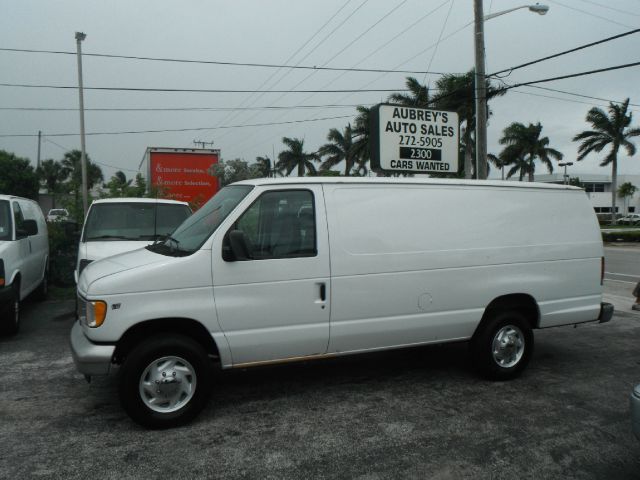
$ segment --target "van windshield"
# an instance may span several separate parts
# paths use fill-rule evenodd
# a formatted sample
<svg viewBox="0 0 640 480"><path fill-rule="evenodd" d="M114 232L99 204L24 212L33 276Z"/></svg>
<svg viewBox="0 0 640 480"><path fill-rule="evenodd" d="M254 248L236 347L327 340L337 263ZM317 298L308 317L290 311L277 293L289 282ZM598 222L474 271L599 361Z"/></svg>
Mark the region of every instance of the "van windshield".
<svg viewBox="0 0 640 480"><path fill-rule="evenodd" d="M166 236L173 232L184 220L190 216L191 212L187 205L126 202L112 203L95 204L91 207L84 230L83 241L152 241Z"/></svg>
<svg viewBox="0 0 640 480"><path fill-rule="evenodd" d="M165 255L178 256L189 255L198 250L225 219L248 194L254 187L246 185L233 185L225 187L212 197L206 204L183 223L164 242L149 246L146 249Z"/></svg>
<svg viewBox="0 0 640 480"><path fill-rule="evenodd" d="M5 240L12 240L12 229L10 207L8 200L0 200L0 241Z"/></svg>

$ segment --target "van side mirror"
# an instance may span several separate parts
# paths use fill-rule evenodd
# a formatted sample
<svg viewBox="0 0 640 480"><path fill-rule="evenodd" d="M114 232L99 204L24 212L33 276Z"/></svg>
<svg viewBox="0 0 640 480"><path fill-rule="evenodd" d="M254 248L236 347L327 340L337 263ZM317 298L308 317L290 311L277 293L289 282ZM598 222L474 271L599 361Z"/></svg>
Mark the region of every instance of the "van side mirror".
<svg viewBox="0 0 640 480"><path fill-rule="evenodd" d="M227 261L246 261L252 258L245 233L241 230L231 230L227 235L230 251L223 252L223 258Z"/></svg>
<svg viewBox="0 0 640 480"><path fill-rule="evenodd" d="M36 220L29 219L23 221L20 228L16 230L16 236L18 239L25 238L29 236L37 235L38 231L38 228Z"/></svg>

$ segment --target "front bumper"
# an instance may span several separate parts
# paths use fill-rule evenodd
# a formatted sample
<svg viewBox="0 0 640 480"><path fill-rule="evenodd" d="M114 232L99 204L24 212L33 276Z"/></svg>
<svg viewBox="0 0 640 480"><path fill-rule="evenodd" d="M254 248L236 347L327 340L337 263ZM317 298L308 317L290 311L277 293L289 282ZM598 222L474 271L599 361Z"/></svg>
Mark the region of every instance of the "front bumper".
<svg viewBox="0 0 640 480"><path fill-rule="evenodd" d="M602 302L599 317L598 316L599 323L605 323L610 321L613 315L614 311L614 306L610 303Z"/></svg>
<svg viewBox="0 0 640 480"><path fill-rule="evenodd" d="M640 439L640 384L638 384L631 393L630 400L631 419L632 425L632 429L634 434L639 441Z"/></svg>
<svg viewBox="0 0 640 480"><path fill-rule="evenodd" d="M98 345L91 342L84 334L84 333L78 321L72 327L70 338L71 349L74 362L78 371L85 375L108 375L111 369L113 356L115 349L115 345Z"/></svg>

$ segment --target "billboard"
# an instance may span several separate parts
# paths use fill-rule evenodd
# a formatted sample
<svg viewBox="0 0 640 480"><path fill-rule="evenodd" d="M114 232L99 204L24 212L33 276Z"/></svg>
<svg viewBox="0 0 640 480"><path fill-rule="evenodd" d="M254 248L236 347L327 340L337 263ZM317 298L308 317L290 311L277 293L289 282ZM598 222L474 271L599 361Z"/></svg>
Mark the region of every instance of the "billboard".
<svg viewBox="0 0 640 480"><path fill-rule="evenodd" d="M198 207L202 205L218 191L219 187L218 179L212 173L212 167L219 162L220 150L202 149L149 148L147 151L148 155L148 175L150 186L156 188L162 197L191 203Z"/></svg>
<svg viewBox="0 0 640 480"><path fill-rule="evenodd" d="M371 109L371 161L372 169L395 173L456 173L458 168L459 128L459 120L456 112L436 110L396 105L379 104Z"/></svg>

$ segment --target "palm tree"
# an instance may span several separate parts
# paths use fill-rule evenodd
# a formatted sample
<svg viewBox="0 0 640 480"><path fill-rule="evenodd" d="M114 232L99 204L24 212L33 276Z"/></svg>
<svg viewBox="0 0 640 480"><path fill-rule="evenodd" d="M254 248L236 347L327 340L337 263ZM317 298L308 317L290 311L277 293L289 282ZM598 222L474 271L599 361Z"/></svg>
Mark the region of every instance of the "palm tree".
<svg viewBox="0 0 640 480"><path fill-rule="evenodd" d="M257 167L261 177L267 177L275 176L275 171L272 170L272 163L271 159L267 156L263 157L256 157L256 161Z"/></svg>
<svg viewBox="0 0 640 480"><path fill-rule="evenodd" d="M124 197L128 196L132 179L127 179L125 174L121 171L116 171L109 181L105 186L105 187L109 188L110 194L113 197Z"/></svg>
<svg viewBox="0 0 640 480"><path fill-rule="evenodd" d="M400 105L423 108L428 107L430 103L430 98L428 86L420 84L418 80L413 77L407 77L405 84L410 93L395 93L389 96L389 101Z"/></svg>
<svg viewBox="0 0 640 480"><path fill-rule="evenodd" d="M543 126L538 122L536 125L530 123L528 126L518 122L514 122L504 129L503 136L498 142L506 147L501 154L501 158L508 164L514 164L518 168L513 167L510 171L509 177L518 170L520 171L520 179L522 180L524 173L528 174L529 183L534 181L535 163L538 158L547 168L550 174L553 172L553 165L550 158L561 160L564 154L553 148L549 147L549 137L540 137Z"/></svg>
<svg viewBox="0 0 640 480"><path fill-rule="evenodd" d="M371 107L357 106L358 115L355 119L354 126L352 129L353 146L355 161L357 165L358 173L365 176L368 170L367 164L370 160L370 119Z"/></svg>
<svg viewBox="0 0 640 480"><path fill-rule="evenodd" d="M475 73L473 69L465 74L452 74L444 75L436 81L435 86L438 92L430 103L440 109L458 112L459 122L465 124L462 141L466 145L471 145L470 137L475 128ZM464 166L465 178L472 178L473 164L471 148L465 149L464 160ZM486 100L506 94L506 89L493 87L487 78L486 87ZM488 115L492 114L488 109Z"/></svg>
<svg viewBox="0 0 640 480"><path fill-rule="evenodd" d="M356 161L352 129L349 123L341 133L338 129L332 128L329 132L326 139L330 142L320 147L318 154L322 157L326 156L328 157L321 165L321 170L327 170L343 161L345 162L345 168L344 175L348 177Z"/></svg>
<svg viewBox="0 0 640 480"><path fill-rule="evenodd" d="M52 200L52 207L55 208L56 204L56 197L59 192L61 184L65 181L69 174L69 172L61 163L51 159L42 161L36 172L41 180L46 185L48 192L51 196Z"/></svg>
<svg viewBox="0 0 640 480"><path fill-rule="evenodd" d="M81 224L83 220L83 214L82 205L80 201L80 193L82 189L81 154L80 150L74 150L66 152L60 164L69 171L70 176L67 182L68 187L74 195L74 201L72 215L74 215L77 222ZM96 184L103 181L103 175L100 167L92 163L87 154L86 158L87 180L87 190L90 190Z"/></svg>
<svg viewBox="0 0 640 480"><path fill-rule="evenodd" d="M601 161L600 166L605 166L611 164L612 172L612 189L611 224L616 224L617 163L619 148L623 146L629 156L633 156L636 151L635 145L631 143L630 138L640 135L640 128L629 128L632 120L632 113L628 111L629 97L621 104L610 103L608 109L609 116L601 108L594 107L589 110L585 119L594 129L581 132L574 137L572 141L581 141L578 150L578 161L582 160L590 153L594 152L598 153L611 144L611 149L605 158Z"/></svg>
<svg viewBox="0 0 640 480"><path fill-rule="evenodd" d="M304 152L304 140L302 139L283 137L282 142L289 148L279 153L279 160L276 166L286 172L287 177L293 170L297 168L298 177L305 176L305 169L311 176L316 175L316 169L313 162L319 161L319 157L317 153L308 153Z"/></svg>
<svg viewBox="0 0 640 480"><path fill-rule="evenodd" d="M638 188L630 182L625 182L618 188L617 192L619 197L623 198L625 205L625 213L628 214L627 198L631 197L637 192Z"/></svg>

